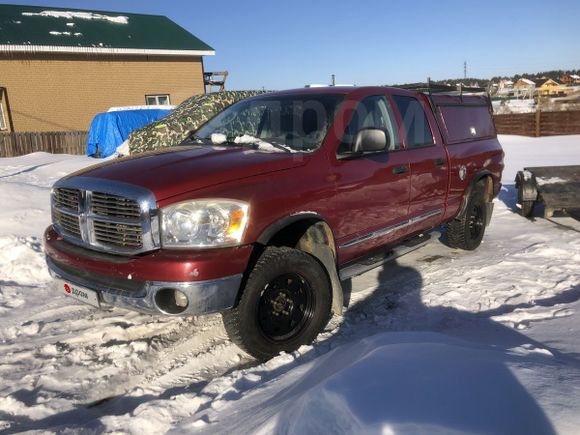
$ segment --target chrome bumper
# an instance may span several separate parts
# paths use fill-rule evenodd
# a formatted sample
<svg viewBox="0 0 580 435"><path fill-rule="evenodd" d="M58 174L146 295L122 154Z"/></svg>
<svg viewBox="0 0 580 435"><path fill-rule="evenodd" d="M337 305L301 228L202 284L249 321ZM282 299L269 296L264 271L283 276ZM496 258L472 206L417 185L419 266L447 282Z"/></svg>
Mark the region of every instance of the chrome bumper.
<svg viewBox="0 0 580 435"><path fill-rule="evenodd" d="M189 316L213 313L222 311L232 308L235 304L242 281L242 273L213 280L190 282L170 282L146 281L143 287L136 291L125 291L91 283L89 279L81 278L65 272L47 257L47 263L50 274L54 278L59 278L69 282L98 292L101 304L114 306L147 314L152 314L174 316ZM169 313L158 306L155 295L161 289L175 289L185 294L188 301L187 307L177 314Z"/></svg>

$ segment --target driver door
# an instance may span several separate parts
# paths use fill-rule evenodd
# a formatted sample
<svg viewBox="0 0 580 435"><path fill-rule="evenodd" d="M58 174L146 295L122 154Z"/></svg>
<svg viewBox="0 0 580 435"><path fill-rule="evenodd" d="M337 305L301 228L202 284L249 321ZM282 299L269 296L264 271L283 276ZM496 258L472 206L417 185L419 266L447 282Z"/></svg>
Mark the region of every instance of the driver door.
<svg viewBox="0 0 580 435"><path fill-rule="evenodd" d="M334 225L340 263L348 262L400 237L405 229L396 227L408 219L410 190L410 167L407 154L400 139L399 131L387 93L363 97L358 104L339 147L334 165L337 183L334 208L336 212ZM388 139L388 149L383 152L356 156L351 158L340 158L350 149L355 134L362 128L377 128L385 131Z"/></svg>

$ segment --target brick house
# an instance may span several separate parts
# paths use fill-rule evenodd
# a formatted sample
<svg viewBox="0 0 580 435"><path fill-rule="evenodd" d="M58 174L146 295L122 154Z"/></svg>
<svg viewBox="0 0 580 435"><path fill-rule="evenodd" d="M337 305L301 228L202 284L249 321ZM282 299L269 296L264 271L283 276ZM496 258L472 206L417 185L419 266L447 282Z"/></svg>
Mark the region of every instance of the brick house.
<svg viewBox="0 0 580 435"><path fill-rule="evenodd" d="M166 17L160 16L28 6L0 5L0 130L11 132L72 131L87 130L93 116L114 106L178 104L191 95L204 93L203 56L214 55L214 49Z"/></svg>

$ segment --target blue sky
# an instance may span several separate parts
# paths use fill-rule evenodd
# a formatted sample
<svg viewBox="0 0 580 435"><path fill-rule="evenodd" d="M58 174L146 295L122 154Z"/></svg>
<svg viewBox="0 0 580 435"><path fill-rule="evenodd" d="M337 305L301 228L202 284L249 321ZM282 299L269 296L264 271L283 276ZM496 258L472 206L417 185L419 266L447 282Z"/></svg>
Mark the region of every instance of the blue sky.
<svg viewBox="0 0 580 435"><path fill-rule="evenodd" d="M206 71L229 69L228 88L235 89L300 87L305 84L329 82L331 74L336 74L337 82L361 85L423 81L429 76L433 79L463 77L463 61L468 63L468 76L487 77L553 69L580 68L580 1L570 0L536 1L532 0L440 1L413 0L399 1L361 0L357 2L317 0L294 0L278 1L246 0L242 1L130 0L14 0L6 3L158 14L167 16L215 48L217 56L205 58Z"/></svg>

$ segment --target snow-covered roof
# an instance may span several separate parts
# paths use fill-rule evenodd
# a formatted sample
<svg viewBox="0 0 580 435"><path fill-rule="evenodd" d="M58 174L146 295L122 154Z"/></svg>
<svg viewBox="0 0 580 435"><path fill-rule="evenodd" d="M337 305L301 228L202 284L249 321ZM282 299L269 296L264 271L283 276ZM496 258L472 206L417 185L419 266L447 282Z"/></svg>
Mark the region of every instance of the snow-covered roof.
<svg viewBox="0 0 580 435"><path fill-rule="evenodd" d="M214 49L166 17L157 15L130 14L125 13L12 5L0 5L0 52L49 52L82 53L165 55L203 56L216 54Z"/></svg>
<svg viewBox="0 0 580 435"><path fill-rule="evenodd" d="M529 85L535 85L535 82L529 79L523 78L522 78L518 80L518 82L522 82Z"/></svg>

